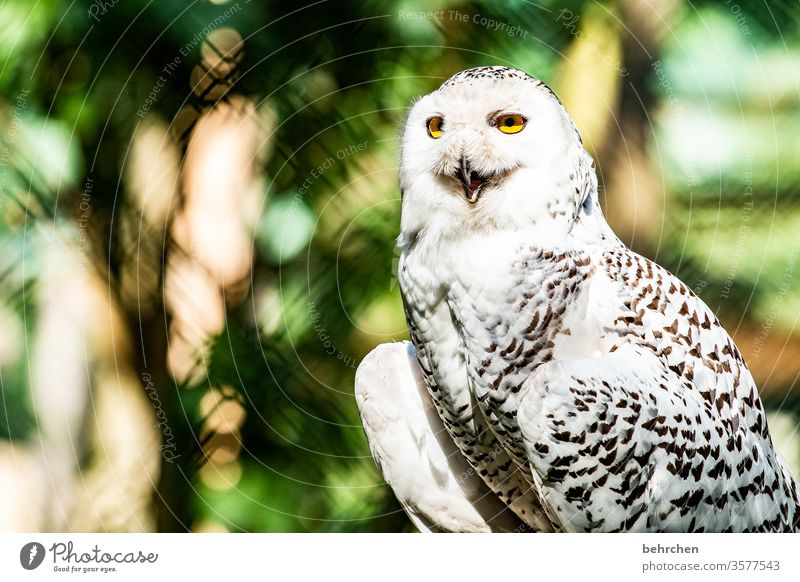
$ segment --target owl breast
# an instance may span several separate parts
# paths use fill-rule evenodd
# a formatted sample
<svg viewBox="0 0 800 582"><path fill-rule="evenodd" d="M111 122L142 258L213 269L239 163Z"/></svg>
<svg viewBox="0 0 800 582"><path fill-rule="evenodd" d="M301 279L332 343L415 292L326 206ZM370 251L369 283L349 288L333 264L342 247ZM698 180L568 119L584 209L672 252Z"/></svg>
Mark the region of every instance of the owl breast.
<svg viewBox="0 0 800 582"><path fill-rule="evenodd" d="M468 277L457 277L450 288L448 303L463 343L469 387L495 435L512 456L516 464L528 475L529 469L516 418L524 383L539 366L556 358L571 358L590 357L599 346L601 327L586 317L588 282L594 271L590 258L586 254L565 250L545 250L522 246L514 250L501 284Z"/></svg>
<svg viewBox="0 0 800 582"><path fill-rule="evenodd" d="M536 367L560 355L581 356L595 343L590 338L599 337L598 327L587 323L581 314L586 302L584 284L593 271L589 258L578 253L534 250L511 237L493 241L482 240L480 247L462 247L434 267L424 261L431 255L407 252L401 261L400 280L409 327L430 392L445 425L458 446L490 487L501 495L513 497L525 490L532 497L532 479L516 421L522 383Z"/></svg>

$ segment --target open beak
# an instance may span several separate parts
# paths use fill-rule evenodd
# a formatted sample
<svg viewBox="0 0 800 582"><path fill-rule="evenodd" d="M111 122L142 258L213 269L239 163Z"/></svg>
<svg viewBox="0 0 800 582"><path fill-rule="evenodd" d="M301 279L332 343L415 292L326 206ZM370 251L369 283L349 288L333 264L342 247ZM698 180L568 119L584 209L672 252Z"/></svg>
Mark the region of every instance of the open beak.
<svg viewBox="0 0 800 582"><path fill-rule="evenodd" d="M478 173L470 170L469 162L463 156L460 160L460 164L456 174L463 188L465 196L470 203L475 203L480 195L484 180Z"/></svg>

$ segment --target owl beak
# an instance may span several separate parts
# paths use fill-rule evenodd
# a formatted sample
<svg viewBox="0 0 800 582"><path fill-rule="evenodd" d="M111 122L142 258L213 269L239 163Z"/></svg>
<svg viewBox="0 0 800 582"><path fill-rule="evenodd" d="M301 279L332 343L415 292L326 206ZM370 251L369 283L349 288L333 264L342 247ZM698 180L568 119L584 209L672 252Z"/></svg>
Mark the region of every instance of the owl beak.
<svg viewBox="0 0 800 582"><path fill-rule="evenodd" d="M475 203L480 195L483 180L478 173L471 171L468 160L462 156L459 163L459 167L457 171L457 176L464 190L465 196L470 203Z"/></svg>

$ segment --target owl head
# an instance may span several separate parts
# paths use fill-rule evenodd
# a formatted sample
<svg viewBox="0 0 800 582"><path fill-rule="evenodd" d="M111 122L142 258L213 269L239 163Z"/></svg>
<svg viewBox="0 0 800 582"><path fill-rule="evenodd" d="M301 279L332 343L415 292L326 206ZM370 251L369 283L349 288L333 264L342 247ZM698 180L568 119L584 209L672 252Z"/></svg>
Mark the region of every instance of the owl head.
<svg viewBox="0 0 800 582"><path fill-rule="evenodd" d="M596 201L596 180L592 162L571 119L552 91L542 82L517 69L493 66L465 70L448 79L435 91L413 103L403 132L400 175L402 198L401 239L425 234L437 238L459 237L494 229L534 229L541 236L564 236L583 206L590 212Z"/></svg>

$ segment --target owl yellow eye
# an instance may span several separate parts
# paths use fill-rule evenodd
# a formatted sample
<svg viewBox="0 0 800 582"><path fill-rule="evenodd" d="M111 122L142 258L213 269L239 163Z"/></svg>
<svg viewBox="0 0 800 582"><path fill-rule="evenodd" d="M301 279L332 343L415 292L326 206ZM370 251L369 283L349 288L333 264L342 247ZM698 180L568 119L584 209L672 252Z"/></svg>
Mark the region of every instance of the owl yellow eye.
<svg viewBox="0 0 800 582"><path fill-rule="evenodd" d="M514 134L523 130L528 120L520 114L501 114L495 118L494 125L502 132L508 134Z"/></svg>
<svg viewBox="0 0 800 582"><path fill-rule="evenodd" d="M442 117L435 116L428 119L426 124L428 133L430 137L436 139L442 136L443 134L444 121Z"/></svg>

